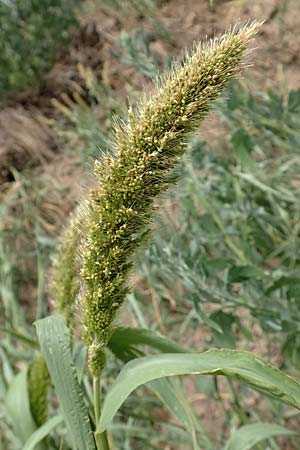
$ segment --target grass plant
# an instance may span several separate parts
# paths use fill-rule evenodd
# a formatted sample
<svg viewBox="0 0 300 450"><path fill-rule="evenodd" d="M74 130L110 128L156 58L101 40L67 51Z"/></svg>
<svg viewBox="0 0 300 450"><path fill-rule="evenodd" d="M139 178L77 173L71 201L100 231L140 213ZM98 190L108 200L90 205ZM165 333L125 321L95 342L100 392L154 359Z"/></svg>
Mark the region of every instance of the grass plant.
<svg viewBox="0 0 300 450"><path fill-rule="evenodd" d="M235 81L229 88L227 99L215 104L227 133L209 142L191 134L206 114L211 103L241 66L237 65L255 26L233 30L210 46L196 48L194 55L164 78L151 96L145 97L137 109L130 108L127 122L117 123L113 151L95 161L95 173L98 185L86 195L60 245L53 276L53 294L58 310L66 316L53 315L36 322L38 342L29 325L13 325L6 315L3 330L6 336L0 348L0 394L2 398L0 432L6 449L110 449L175 448L245 450L250 448L279 450L275 437L284 436L297 447L298 439L287 426L286 417L300 406L300 387L287 373L298 376L296 337L299 333L297 300L298 284L298 166L296 150L300 138L297 126L300 100L298 90L282 97L274 93L251 93ZM192 373L197 394L212 399L222 411L224 388L217 375L226 375L230 407L226 407L219 440L205 431L203 424L187 400L189 392L177 376ZM257 326L263 331L269 344L264 356L272 358L274 345L282 350L281 371L248 352L256 338L251 332ZM248 407L249 394L245 384L265 395L268 414L263 423L257 407ZM195 335L200 328L207 334L202 345L188 346L182 336ZM75 126L71 131L73 137L81 125L80 110L76 105L67 113ZM175 419L159 418L152 412L161 411L161 403ZM133 270L140 279L133 293L129 280ZM84 141L92 149L95 134L86 130ZM121 305L126 322L133 326L119 326ZM86 120L97 106L84 107ZM37 318L45 315L42 299ZM54 386L49 385L45 359ZM149 242L149 231L155 227L154 239ZM179 183L166 193L166 189L179 179ZM41 259L40 266L43 274L46 268ZM105 135L106 152L110 144ZM50 401L55 395L60 403ZM20 360L22 370L16 371ZM85 368L88 355L89 371Z"/></svg>

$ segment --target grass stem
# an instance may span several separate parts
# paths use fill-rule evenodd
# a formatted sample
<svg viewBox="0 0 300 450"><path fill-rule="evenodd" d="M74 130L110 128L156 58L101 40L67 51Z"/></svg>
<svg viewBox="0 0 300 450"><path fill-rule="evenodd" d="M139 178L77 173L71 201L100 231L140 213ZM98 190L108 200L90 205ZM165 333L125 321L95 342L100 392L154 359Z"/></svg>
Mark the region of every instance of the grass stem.
<svg viewBox="0 0 300 450"><path fill-rule="evenodd" d="M94 402L95 421L96 427L94 434L97 450L110 450L110 448L108 440L106 431L102 433L99 433L98 428L98 424L100 419L101 411L101 396L100 377L95 376L93 379Z"/></svg>

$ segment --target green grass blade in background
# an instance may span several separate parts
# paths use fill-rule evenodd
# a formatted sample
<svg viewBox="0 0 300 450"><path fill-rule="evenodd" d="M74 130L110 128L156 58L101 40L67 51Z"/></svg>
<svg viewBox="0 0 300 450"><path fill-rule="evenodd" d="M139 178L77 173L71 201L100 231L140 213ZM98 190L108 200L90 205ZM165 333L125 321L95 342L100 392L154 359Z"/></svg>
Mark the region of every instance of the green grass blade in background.
<svg viewBox="0 0 300 450"><path fill-rule="evenodd" d="M153 380L169 376L192 374L215 375L222 375L237 379L246 383L255 389L295 407L300 408L300 385L282 372L249 352L230 350L217 350L213 349L203 353L183 354L170 354L154 355L137 359L128 363L120 373L107 395L105 399L101 416L98 426L100 432L106 430L119 408L131 392L139 386Z"/></svg>
<svg viewBox="0 0 300 450"><path fill-rule="evenodd" d="M5 404L6 410L13 425L15 434L20 440L24 444L26 441L37 428L31 413L30 406L27 380L28 372L27 368L16 375L10 385L5 400Z"/></svg>
<svg viewBox="0 0 300 450"><path fill-rule="evenodd" d="M193 449L198 449L200 445L207 450L213 448L213 444L209 440L204 430L186 398L186 390L172 379L157 379L148 384L149 389L152 390L164 405L177 419L184 427L187 431L190 442L193 446ZM145 355L136 347L139 345L146 345L160 351L162 353L167 353L171 352L180 353L188 353L193 350L183 347L171 339L167 338L152 330L144 328L122 327L116 328L109 342L110 350L121 360L125 363L140 356Z"/></svg>
<svg viewBox="0 0 300 450"><path fill-rule="evenodd" d="M24 447L23 450L32 450L36 449L37 444L41 441L58 425L63 421L63 417L59 415L54 417L50 419L33 433L26 442Z"/></svg>
<svg viewBox="0 0 300 450"><path fill-rule="evenodd" d="M173 379L157 379L149 383L149 386L167 409L178 419L181 424L183 424L187 431L194 450L198 450L200 447L209 450L214 448L202 426L199 419L195 414L187 398L187 394L184 388Z"/></svg>
<svg viewBox="0 0 300 450"><path fill-rule="evenodd" d="M295 433L288 429L284 427L275 424L265 423L256 423L243 426L234 433L229 440L224 450L248 450L261 441L267 439L278 436L289 435L294 435Z"/></svg>
<svg viewBox="0 0 300 450"><path fill-rule="evenodd" d="M179 344L171 339L167 338L152 330L143 328L123 327L117 327L114 331L110 340L109 345L111 347L126 347L138 345L146 345L156 349L163 353L187 353L193 350L184 347Z"/></svg>
<svg viewBox="0 0 300 450"><path fill-rule="evenodd" d="M42 353L46 360L48 367L60 404L64 418L73 441L74 448L81 450L95 450L95 446L91 426L90 426L88 413L78 381L76 368L71 354L70 337L69 333L65 320L62 316L56 315L35 322Z"/></svg>

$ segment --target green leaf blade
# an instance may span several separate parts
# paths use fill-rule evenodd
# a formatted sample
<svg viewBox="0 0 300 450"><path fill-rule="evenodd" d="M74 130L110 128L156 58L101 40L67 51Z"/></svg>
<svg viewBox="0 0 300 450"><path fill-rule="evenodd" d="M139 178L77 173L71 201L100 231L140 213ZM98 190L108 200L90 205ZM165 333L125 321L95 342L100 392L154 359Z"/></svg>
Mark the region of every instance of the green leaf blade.
<svg viewBox="0 0 300 450"><path fill-rule="evenodd" d="M32 450L36 449L37 444L45 438L54 428L60 424L63 420L62 416L55 416L50 419L46 422L32 434L26 442L24 447L23 450Z"/></svg>
<svg viewBox="0 0 300 450"><path fill-rule="evenodd" d="M100 432L106 430L117 411L131 392L139 386L153 380L169 376L193 374L214 375L224 375L246 383L256 390L280 400L289 405L299 408L300 404L300 385L277 369L249 352L230 350L210 350L204 353L182 354L170 354L154 355L137 359L130 362L123 368L107 395L104 402L102 413L98 426Z"/></svg>
<svg viewBox="0 0 300 450"><path fill-rule="evenodd" d="M143 328L125 327L120 326L115 329L111 337L109 344L111 348L118 346L126 347L138 345L145 345L154 348L162 353L187 353L192 351L192 350L182 346L173 340L161 335L157 332L150 329Z"/></svg>
<svg viewBox="0 0 300 450"><path fill-rule="evenodd" d="M71 353L70 337L65 319L61 316L58 315L39 320L35 323L42 353L45 357L50 374L59 400L63 415L73 441L74 448L81 450L95 450L95 445L89 419L88 413L78 381L76 368Z"/></svg>
<svg viewBox="0 0 300 450"><path fill-rule="evenodd" d="M199 449L198 437L197 434L200 435L202 446L208 450L213 447L200 424L186 398L186 394L183 388L174 382L176 380L162 379L158 379L149 383L148 386L155 394L169 411L172 414L176 417L179 422L187 431L189 442L193 445L193 449ZM137 355L141 356L145 354L135 347L144 344L163 353L190 353L194 350L182 346L176 342L163 336L157 332L149 329L144 328L122 327L116 328L109 342L109 347L116 357L126 363L130 360L136 359Z"/></svg>
<svg viewBox="0 0 300 450"><path fill-rule="evenodd" d="M5 400L6 410L8 413L14 426L14 431L23 444L25 443L28 438L37 428L31 413L27 380L28 378L28 372L27 368L17 374L10 385Z"/></svg>
<svg viewBox="0 0 300 450"><path fill-rule="evenodd" d="M224 450L249 450L255 445L263 440L278 436L288 435L290 436L296 434L284 427L275 424L265 423L256 423L243 426L234 433L229 440Z"/></svg>

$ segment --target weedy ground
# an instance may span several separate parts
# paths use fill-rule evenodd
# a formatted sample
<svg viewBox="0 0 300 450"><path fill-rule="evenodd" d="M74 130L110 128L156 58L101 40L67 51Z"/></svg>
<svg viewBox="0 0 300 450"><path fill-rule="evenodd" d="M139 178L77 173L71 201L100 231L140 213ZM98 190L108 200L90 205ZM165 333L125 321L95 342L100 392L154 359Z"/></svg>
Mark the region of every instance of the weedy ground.
<svg viewBox="0 0 300 450"><path fill-rule="evenodd" d="M143 86L150 85L158 70L168 67L173 56L180 57L193 40L212 36L237 19L265 18L266 22L256 43L255 64L247 80L232 85L207 124L204 133L191 141L189 155L178 169L184 173L183 182L161 199L164 213L157 216L155 237L147 250L141 251L132 280L136 287L123 311L124 322L156 329L200 350L217 346L253 350L299 378L300 331L299 282L299 198L300 92L295 89L299 86L299 42L295 38L297 30L297 0L206 2L170 0L155 5L145 0L132 7L129 15L112 8L114 1L100 1L86 2L79 30L75 30L69 48L57 55L57 61L45 80L28 91L11 96L5 100L0 117L1 232L0 237L1 329L18 329L32 335L31 322L51 308L47 285L47 277L50 261L58 235L83 188L90 184L89 167L95 153L106 150L114 113L122 116L121 103L128 97L134 100ZM189 399L201 424L218 446L231 428L260 418L297 428L300 422L284 408L236 385L209 379L204 382L195 377L184 382L180 380L170 381L174 394L187 407L185 399ZM114 433L123 449L156 448L174 449L189 448L179 420L161 406L159 400L144 389L129 398L114 426ZM1 364L1 383L7 382L15 369L25 364L31 354L26 347L14 347L12 337L4 333L0 348ZM289 442L270 442L268 448L298 449L300 441L289 438ZM10 425L3 422L0 431L12 448L18 448L12 437ZM107 369L106 380L110 380L119 368L113 365ZM157 429L153 431L153 418L160 419ZM202 434L200 425L195 425L196 433ZM161 441L161 430L166 440ZM151 409L153 416L145 415Z"/></svg>

